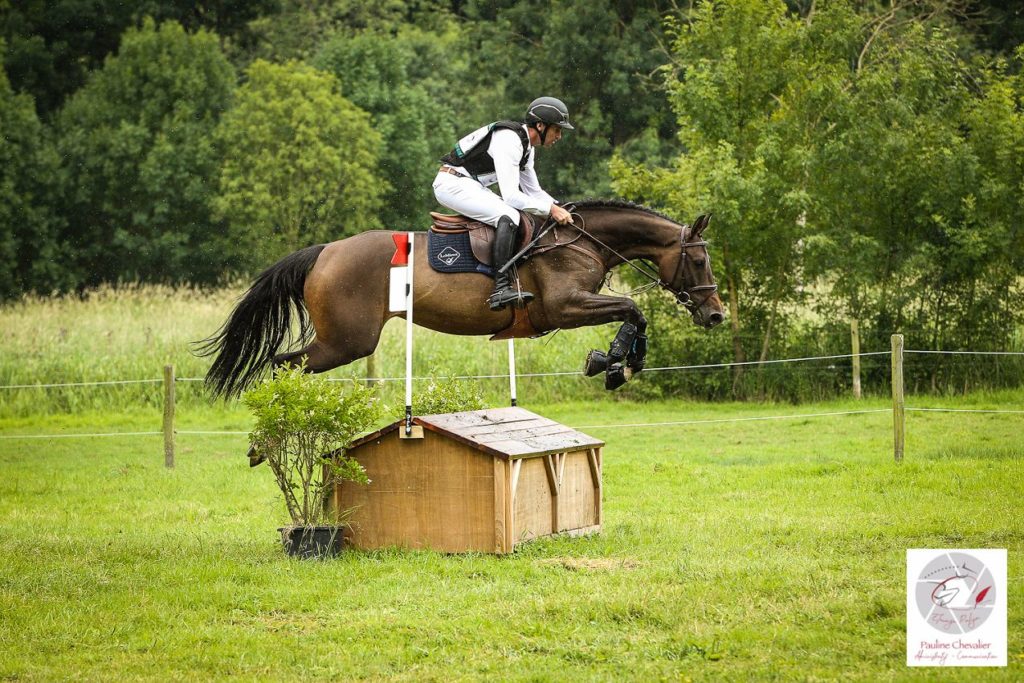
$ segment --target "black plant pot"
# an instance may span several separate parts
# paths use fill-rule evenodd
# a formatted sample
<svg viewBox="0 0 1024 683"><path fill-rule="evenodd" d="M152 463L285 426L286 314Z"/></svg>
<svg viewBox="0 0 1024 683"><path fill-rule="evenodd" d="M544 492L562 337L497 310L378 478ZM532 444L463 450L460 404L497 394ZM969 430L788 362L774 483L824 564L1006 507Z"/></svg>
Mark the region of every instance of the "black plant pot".
<svg viewBox="0 0 1024 683"><path fill-rule="evenodd" d="M282 543L287 554L302 559L321 559L338 555L343 548L343 531L341 527L323 526L314 527L287 527L279 528L282 538Z"/></svg>

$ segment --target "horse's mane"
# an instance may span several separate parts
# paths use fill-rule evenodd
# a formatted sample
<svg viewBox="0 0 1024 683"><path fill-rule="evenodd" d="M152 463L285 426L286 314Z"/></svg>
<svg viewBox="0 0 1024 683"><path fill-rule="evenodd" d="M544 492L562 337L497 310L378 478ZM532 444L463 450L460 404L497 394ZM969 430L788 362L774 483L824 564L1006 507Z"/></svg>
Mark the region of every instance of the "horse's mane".
<svg viewBox="0 0 1024 683"><path fill-rule="evenodd" d="M651 214L679 225L679 221L661 212L646 206L622 199L586 198L565 203L580 209L599 208L616 208L637 210Z"/></svg>

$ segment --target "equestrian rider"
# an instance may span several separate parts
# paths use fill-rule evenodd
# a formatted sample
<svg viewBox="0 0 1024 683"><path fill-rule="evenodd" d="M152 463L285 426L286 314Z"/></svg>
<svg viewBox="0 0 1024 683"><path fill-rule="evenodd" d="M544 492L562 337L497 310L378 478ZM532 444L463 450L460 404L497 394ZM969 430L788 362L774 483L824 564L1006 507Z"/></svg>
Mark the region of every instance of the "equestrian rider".
<svg viewBox="0 0 1024 683"><path fill-rule="evenodd" d="M441 159L443 163L433 183L434 194L440 204L463 215L496 227L492 263L496 272L494 292L487 301L491 310L502 310L508 305L523 306L533 299L533 294L511 287L509 269L502 273L496 271L511 259L516 241L516 233L520 220L519 211L550 218L561 224L572 222L571 214L541 188L534 167L534 146L552 147L561 138L563 129L573 130L565 103L553 97L540 97L530 104L524 121L500 121L478 129L460 140L453 150ZM487 188L496 183L501 197Z"/></svg>

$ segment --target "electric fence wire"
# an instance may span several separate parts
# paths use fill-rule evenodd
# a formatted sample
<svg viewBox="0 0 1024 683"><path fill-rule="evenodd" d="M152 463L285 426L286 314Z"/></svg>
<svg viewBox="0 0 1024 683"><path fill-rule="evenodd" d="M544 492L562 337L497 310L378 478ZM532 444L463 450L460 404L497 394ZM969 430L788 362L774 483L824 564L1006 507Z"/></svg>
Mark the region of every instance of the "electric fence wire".
<svg viewBox="0 0 1024 683"><path fill-rule="evenodd" d="M648 367L642 371L646 373L688 370L707 370L748 366L761 366L785 363L847 359L857 356L862 358L875 356L890 355L891 351L876 351L857 354L844 354L794 358L706 364ZM162 383L164 379L150 379L118 380L84 382L0 385L0 389L29 389L152 383ZM904 354L984 355L999 356L1024 356L1024 352L994 351L950 351L904 350ZM356 378L345 377L343 378L328 378L329 381L366 382L385 382L404 381L405 377L378 377ZM569 376L582 376L581 371L570 371L529 373L517 373L518 377L527 378ZM507 379L509 374L489 374L487 375L454 375L451 379L463 380L484 379ZM205 378L191 377L177 377L174 382L203 382ZM415 376L414 380L421 381L435 378L426 376Z"/></svg>

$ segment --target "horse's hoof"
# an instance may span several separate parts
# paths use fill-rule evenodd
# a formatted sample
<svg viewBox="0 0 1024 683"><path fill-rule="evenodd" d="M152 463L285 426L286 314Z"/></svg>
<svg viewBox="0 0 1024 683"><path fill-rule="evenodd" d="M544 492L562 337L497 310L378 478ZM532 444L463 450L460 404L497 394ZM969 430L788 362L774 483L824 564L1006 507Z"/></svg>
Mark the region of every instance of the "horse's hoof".
<svg viewBox="0 0 1024 683"><path fill-rule="evenodd" d="M607 368L605 386L606 390L614 390L626 383L633 373L621 363L616 363Z"/></svg>
<svg viewBox="0 0 1024 683"><path fill-rule="evenodd" d="M585 360L583 371L586 377L593 377L606 370L608 366L608 359L607 354L597 349L593 349L588 354Z"/></svg>

